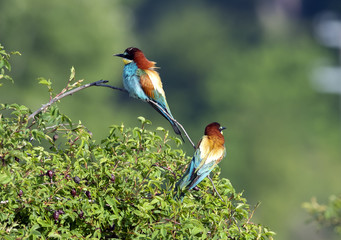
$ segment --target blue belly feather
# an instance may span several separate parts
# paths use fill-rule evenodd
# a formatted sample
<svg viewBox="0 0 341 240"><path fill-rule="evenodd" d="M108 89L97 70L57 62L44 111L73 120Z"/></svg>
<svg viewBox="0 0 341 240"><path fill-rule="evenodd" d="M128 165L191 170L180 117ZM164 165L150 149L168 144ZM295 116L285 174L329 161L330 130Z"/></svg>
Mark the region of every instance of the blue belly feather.
<svg viewBox="0 0 341 240"><path fill-rule="evenodd" d="M130 96L134 98L140 99L146 102L149 98L148 97L143 90L140 84L140 78L137 74L138 66L133 62L126 65L125 66L123 72L123 82L124 88L128 91Z"/></svg>

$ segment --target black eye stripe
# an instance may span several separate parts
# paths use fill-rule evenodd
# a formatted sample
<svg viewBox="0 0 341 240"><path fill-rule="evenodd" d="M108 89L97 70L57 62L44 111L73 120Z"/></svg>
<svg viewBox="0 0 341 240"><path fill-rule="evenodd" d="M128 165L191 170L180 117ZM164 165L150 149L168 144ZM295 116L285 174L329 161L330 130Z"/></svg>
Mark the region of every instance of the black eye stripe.
<svg viewBox="0 0 341 240"><path fill-rule="evenodd" d="M139 51L139 49L134 47L130 47L126 49L123 54L124 54L125 58L131 60L135 59L134 58L135 53L138 51Z"/></svg>

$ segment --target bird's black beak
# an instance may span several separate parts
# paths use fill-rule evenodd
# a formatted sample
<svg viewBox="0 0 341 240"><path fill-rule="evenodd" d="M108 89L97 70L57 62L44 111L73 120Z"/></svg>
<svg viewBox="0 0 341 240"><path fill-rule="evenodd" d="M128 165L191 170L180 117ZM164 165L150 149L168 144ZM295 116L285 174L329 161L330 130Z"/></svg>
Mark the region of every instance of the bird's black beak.
<svg viewBox="0 0 341 240"><path fill-rule="evenodd" d="M222 131L227 128L222 126L218 129L221 131Z"/></svg>
<svg viewBox="0 0 341 240"><path fill-rule="evenodd" d="M122 57L120 58L125 58L125 55L123 54L115 54L112 56Z"/></svg>

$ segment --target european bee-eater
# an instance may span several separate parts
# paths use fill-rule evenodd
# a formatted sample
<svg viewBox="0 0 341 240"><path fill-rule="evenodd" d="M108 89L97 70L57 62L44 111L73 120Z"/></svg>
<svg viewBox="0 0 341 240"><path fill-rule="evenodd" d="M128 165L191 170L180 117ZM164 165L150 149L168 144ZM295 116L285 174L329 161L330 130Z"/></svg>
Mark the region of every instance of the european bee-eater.
<svg viewBox="0 0 341 240"><path fill-rule="evenodd" d="M193 189L196 185L200 183L205 177L207 177L214 168L222 159L226 154L225 141L221 131L226 128L221 126L218 122L214 122L206 126L204 135L199 142L193 157L185 173L180 180L176 183L175 188L176 189L184 190L186 188L189 190ZM183 197L183 194L180 195Z"/></svg>
<svg viewBox="0 0 341 240"><path fill-rule="evenodd" d="M116 54L114 55L122 58L125 65L123 72L123 82L124 88L128 91L130 96L135 98L140 99L149 103L164 117L169 121L173 128L175 133L181 136L182 139L181 131L177 125L172 119L174 119L169 108L163 88L161 80L155 66L156 62L150 61L148 60L140 49L134 47L130 47L125 50L123 54ZM150 101L157 102L157 106ZM159 105L163 110L158 108ZM168 112L166 115L163 111Z"/></svg>

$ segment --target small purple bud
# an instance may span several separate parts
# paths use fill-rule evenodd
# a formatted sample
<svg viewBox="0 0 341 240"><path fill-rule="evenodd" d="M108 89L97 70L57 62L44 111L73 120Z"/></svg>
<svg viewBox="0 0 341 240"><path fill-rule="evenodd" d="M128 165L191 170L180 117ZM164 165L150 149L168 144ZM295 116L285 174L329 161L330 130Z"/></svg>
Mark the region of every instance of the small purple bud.
<svg viewBox="0 0 341 240"><path fill-rule="evenodd" d="M58 134L54 134L53 136L53 140L55 143L56 139L57 141L59 137Z"/></svg>
<svg viewBox="0 0 341 240"><path fill-rule="evenodd" d="M90 191L86 191L85 193L89 200L90 198L91 200L91 195Z"/></svg>
<svg viewBox="0 0 341 240"><path fill-rule="evenodd" d="M84 214L82 210L78 213L78 214L80 218L83 218Z"/></svg>
<svg viewBox="0 0 341 240"><path fill-rule="evenodd" d="M200 190L196 185L193 189L193 190L198 191Z"/></svg>
<svg viewBox="0 0 341 240"><path fill-rule="evenodd" d="M111 176L110 180L114 183L115 182L115 178L114 174L111 174Z"/></svg>
<svg viewBox="0 0 341 240"><path fill-rule="evenodd" d="M24 192L20 189L18 193L18 196L21 197L22 197L23 193Z"/></svg>
<svg viewBox="0 0 341 240"><path fill-rule="evenodd" d="M88 132L90 136L90 139L93 135L93 133L91 131L88 131Z"/></svg>
<svg viewBox="0 0 341 240"><path fill-rule="evenodd" d="M115 229L115 224L114 222L110 228L113 232Z"/></svg>
<svg viewBox="0 0 341 240"><path fill-rule="evenodd" d="M71 194L74 198L76 195L76 190L73 188L71 191Z"/></svg>
<svg viewBox="0 0 341 240"><path fill-rule="evenodd" d="M60 214L65 214L65 212L61 209L59 209L58 212Z"/></svg>
<svg viewBox="0 0 341 240"><path fill-rule="evenodd" d="M56 211L53 213L53 217L55 221L58 221L60 213L58 212L60 211Z"/></svg>
<svg viewBox="0 0 341 240"><path fill-rule="evenodd" d="M77 176L74 177L74 182L78 184L80 183L80 178Z"/></svg>
<svg viewBox="0 0 341 240"><path fill-rule="evenodd" d="M51 180L53 176L53 174L54 174L52 170L48 170L46 174L46 175L50 177Z"/></svg>

